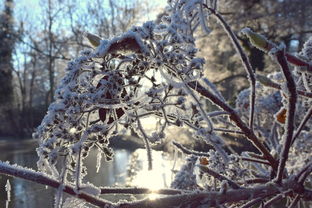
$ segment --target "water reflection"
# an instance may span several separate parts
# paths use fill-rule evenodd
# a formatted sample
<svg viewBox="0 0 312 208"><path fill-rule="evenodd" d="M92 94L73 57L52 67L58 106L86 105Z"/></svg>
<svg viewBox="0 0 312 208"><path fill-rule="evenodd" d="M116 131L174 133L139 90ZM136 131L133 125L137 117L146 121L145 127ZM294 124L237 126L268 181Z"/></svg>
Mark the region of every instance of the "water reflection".
<svg viewBox="0 0 312 208"><path fill-rule="evenodd" d="M172 169L174 165L173 161L165 156L161 152L153 151L153 170L151 171L147 170L147 163L146 150L142 149L138 149L133 153L127 150L121 149L115 149L114 161L106 162L103 156L103 159L98 173L96 173L96 165L97 151L92 151L86 159L85 163L88 169L86 180L98 186L121 186L128 185L140 187L145 187L153 190L167 187L170 185L172 178ZM0 201L1 207L5 205L7 196L5 190L5 185L8 178L12 186L10 208L30 208L53 207L54 199L54 189L42 185L16 178L9 178L0 174ZM12 164L14 163L31 168L36 169L37 155L35 151L37 145L35 141L23 141L6 143L0 142L0 160L4 161L8 161ZM105 195L105 198L112 201L117 201L121 198L126 199L131 199L130 195L118 197L115 195ZM155 198L158 194L151 194L150 197Z"/></svg>

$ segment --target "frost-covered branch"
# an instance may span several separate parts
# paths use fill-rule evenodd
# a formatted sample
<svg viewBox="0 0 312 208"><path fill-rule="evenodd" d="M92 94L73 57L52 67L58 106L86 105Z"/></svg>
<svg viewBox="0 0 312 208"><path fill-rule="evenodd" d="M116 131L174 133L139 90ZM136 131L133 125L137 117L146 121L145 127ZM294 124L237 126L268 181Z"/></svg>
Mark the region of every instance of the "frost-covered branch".
<svg viewBox="0 0 312 208"><path fill-rule="evenodd" d="M174 195L181 194L187 192L189 192L189 190L168 189L162 189L152 190L148 188L129 187L119 187L121 188L113 187L101 187L101 194L148 194L153 193L167 195Z"/></svg>
<svg viewBox="0 0 312 208"><path fill-rule="evenodd" d="M63 187L63 192L84 200L92 204L100 207L111 206L112 206L112 203L103 199L98 198L97 194L93 194L96 192L100 193L100 190L98 190L93 186L81 188L81 190L77 190L74 186L67 184L62 184L58 181L50 176L47 175L43 173L37 172L36 171L15 165L11 165L8 163L0 162L0 174L4 174L10 176L21 178L30 181L40 184L46 185L51 187L57 189L61 186ZM87 193L89 189L94 191L92 191L91 193Z"/></svg>
<svg viewBox="0 0 312 208"><path fill-rule="evenodd" d="M200 192L196 193L184 194L151 200L147 199L130 203L121 203L119 206L122 208L130 208L139 207L143 208L147 207L151 208L156 207L173 207L177 206L182 207L199 207L204 205L210 207L217 207L226 203L230 204L241 201L248 201L259 197L263 198L268 197L273 197L280 193L282 193L291 190L295 192L302 192L302 187L298 185L295 181L291 180L286 180L280 185L272 183L265 184L250 188L246 188L233 190L229 190L225 192Z"/></svg>

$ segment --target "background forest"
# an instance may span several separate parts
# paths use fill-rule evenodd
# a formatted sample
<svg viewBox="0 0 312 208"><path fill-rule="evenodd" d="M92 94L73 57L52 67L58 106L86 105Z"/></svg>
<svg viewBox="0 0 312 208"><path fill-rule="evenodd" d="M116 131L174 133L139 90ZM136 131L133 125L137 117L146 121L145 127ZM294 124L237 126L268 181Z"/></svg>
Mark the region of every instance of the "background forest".
<svg viewBox="0 0 312 208"><path fill-rule="evenodd" d="M76 56L81 49L90 47L84 37L85 32L90 32L106 39L126 31L133 25L137 25L149 19L161 17L165 2L161 1L152 2L143 0L122 1L106 0L85 1L67 0L51 0L27 1L1 0L0 5L0 100L0 137L20 137L29 138L34 130L40 123L54 97L55 87L64 73L66 62ZM312 2L308 0L234 0L228 1L223 0L219 2L220 12L227 20L248 53L252 65L257 71L265 74L273 70L276 65L268 64L268 58L260 51L252 47L244 36L239 33L240 29L247 26L264 35L272 41L282 41L286 44L288 52L296 52L311 33L312 15ZM203 34L198 34L197 44L200 49L200 55L206 58L205 70L208 76L215 76L214 82L223 93L225 97L231 99L234 103L235 97L231 97L239 90L246 88L247 80L238 56L234 56L235 52L222 28L211 20L209 27L213 29L209 39L205 39Z"/></svg>

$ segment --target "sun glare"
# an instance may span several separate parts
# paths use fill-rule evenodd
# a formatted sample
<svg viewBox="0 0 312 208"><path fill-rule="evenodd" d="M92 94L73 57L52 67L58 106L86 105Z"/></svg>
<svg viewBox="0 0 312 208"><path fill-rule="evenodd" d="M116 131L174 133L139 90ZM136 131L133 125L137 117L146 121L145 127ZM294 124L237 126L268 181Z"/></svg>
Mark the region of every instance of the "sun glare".
<svg viewBox="0 0 312 208"><path fill-rule="evenodd" d="M174 161L164 159L163 153L158 151L154 151L152 152L153 164L153 168L152 170L148 170L148 164L146 150L144 149L139 149L135 151L138 153L139 157L138 159L142 162L142 169L138 171L135 177L131 182L132 187L133 186L140 187L144 187L149 189L154 193L157 195L157 190L159 189L166 188L170 187L171 182L173 178L172 170L174 163ZM150 196L153 197L155 196Z"/></svg>

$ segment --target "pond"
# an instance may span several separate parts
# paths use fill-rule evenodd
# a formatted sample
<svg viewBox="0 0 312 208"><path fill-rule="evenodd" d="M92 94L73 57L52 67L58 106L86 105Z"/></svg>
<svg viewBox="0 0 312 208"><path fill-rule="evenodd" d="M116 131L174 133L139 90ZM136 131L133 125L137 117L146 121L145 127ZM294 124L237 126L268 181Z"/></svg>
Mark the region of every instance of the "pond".
<svg viewBox="0 0 312 208"><path fill-rule="evenodd" d="M173 178L172 170L178 168L181 164L181 160L176 161L172 160L172 156L163 153L159 151L153 151L153 171L147 171L147 156L145 149L138 149L134 151L123 149L115 149L114 161L107 162L103 159L101 166L98 173L95 171L97 151L92 151L86 159L85 163L88 169L88 174L86 179L97 186L121 186L128 185L152 189L167 188L170 184ZM11 195L11 200L9 204L9 208L30 208L53 207L55 190L42 185L16 178L0 175L0 207L5 207L7 196L5 188L8 178L12 188ZM12 164L16 164L30 168L36 169L37 155L35 150L37 146L37 142L33 140L9 141L0 141L0 160L4 161L8 161ZM121 198L114 195L103 197L110 200L115 201ZM123 196L125 200L131 196Z"/></svg>

